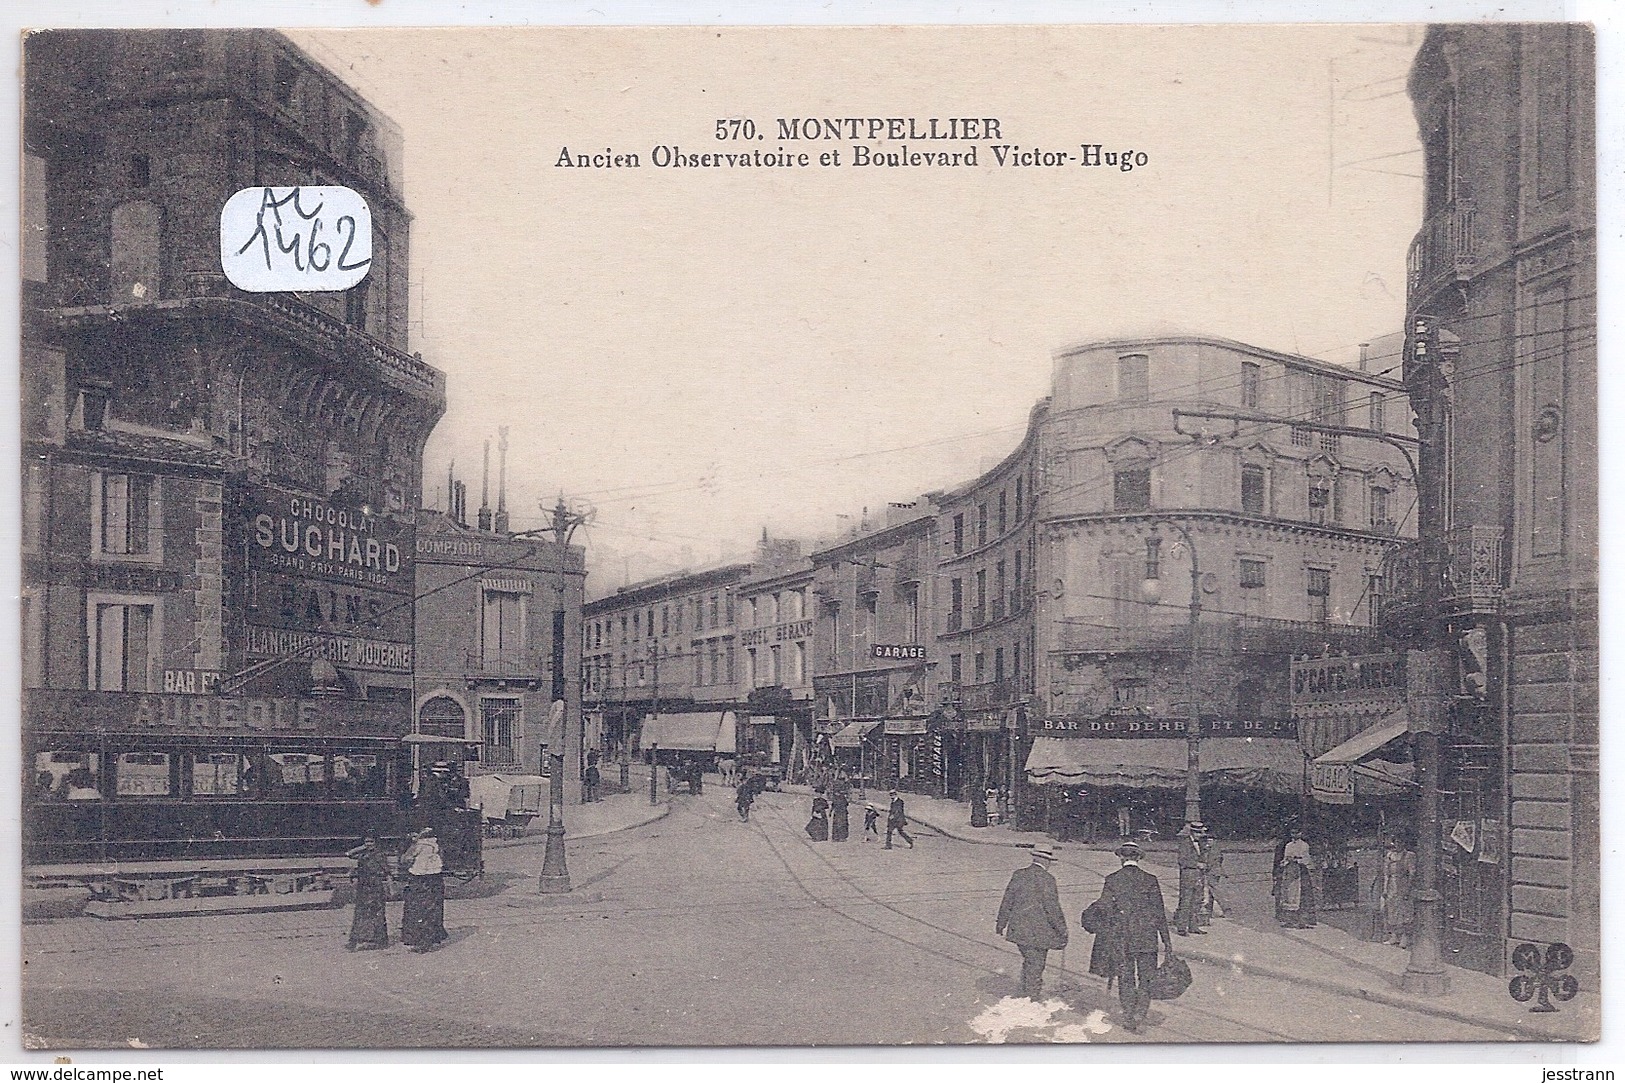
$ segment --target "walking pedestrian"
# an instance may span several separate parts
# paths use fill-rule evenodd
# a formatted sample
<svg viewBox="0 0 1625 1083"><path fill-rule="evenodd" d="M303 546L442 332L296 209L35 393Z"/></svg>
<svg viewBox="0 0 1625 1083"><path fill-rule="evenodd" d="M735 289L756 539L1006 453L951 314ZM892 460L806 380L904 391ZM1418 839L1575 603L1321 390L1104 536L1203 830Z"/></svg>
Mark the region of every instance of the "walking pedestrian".
<svg viewBox="0 0 1625 1083"><path fill-rule="evenodd" d="M756 790L751 777L740 780L736 788L736 806L741 822L749 822L750 812L755 798Z"/></svg>
<svg viewBox="0 0 1625 1083"><path fill-rule="evenodd" d="M1132 837L1132 819L1131 810L1126 802L1118 805L1116 809L1116 816L1119 840L1126 840Z"/></svg>
<svg viewBox="0 0 1625 1083"><path fill-rule="evenodd" d="M1100 899L1089 909L1103 916L1102 931L1097 936L1114 935L1112 968L1117 978L1120 1003L1124 1014L1124 1025L1130 1032L1138 1033L1148 1015L1150 998L1149 983L1157 970L1159 940L1168 959L1175 956L1160 884L1156 877L1138 867L1144 851L1136 844L1128 841L1115 851L1123 866L1106 877ZM1091 970L1099 974L1092 959Z"/></svg>
<svg viewBox="0 0 1625 1083"><path fill-rule="evenodd" d="M388 870L387 859L374 837L369 836L357 847L347 852L347 856L355 860L356 866L350 875L355 882L354 912L348 943L349 951L385 949L390 945L385 905Z"/></svg>
<svg viewBox="0 0 1625 1083"><path fill-rule="evenodd" d="M599 791L601 783L601 773L596 761L596 756L591 756L585 769L583 777L584 787L583 802L591 803L600 800Z"/></svg>
<svg viewBox="0 0 1625 1083"><path fill-rule="evenodd" d="M905 830L907 823L904 800L894 788L889 794L890 802L887 819L887 829L885 843L885 848L892 848L892 837L894 832L906 842L912 850L915 845L914 841Z"/></svg>
<svg viewBox="0 0 1625 1083"><path fill-rule="evenodd" d="M1046 843L1033 846L1031 864L1016 871L1007 885L996 920L996 931L1018 947L1023 957L1019 995L1036 1002L1042 998L1043 976L1049 950L1064 949L1069 941L1064 913L1060 906L1056 881L1048 870L1056 857L1052 846Z"/></svg>
<svg viewBox="0 0 1625 1083"><path fill-rule="evenodd" d="M1390 838L1387 843L1382 868L1380 906L1385 934L1385 943L1405 948L1410 946L1415 910L1414 892L1416 867L1416 855L1399 838Z"/></svg>
<svg viewBox="0 0 1625 1083"><path fill-rule="evenodd" d="M1186 824L1179 833L1178 856L1179 884L1179 901L1175 921L1179 935L1206 934L1199 926L1198 914L1205 890L1203 875L1206 867L1201 848L1206 826L1198 820Z"/></svg>
<svg viewBox="0 0 1625 1083"><path fill-rule="evenodd" d="M872 834L877 842L879 838L879 830L878 826L879 814L876 806L872 803L865 803L863 843L871 842L870 837Z"/></svg>
<svg viewBox="0 0 1625 1083"><path fill-rule="evenodd" d="M404 908L401 941L417 953L433 950L447 938L444 922L443 862L434 828L424 828L418 834L414 842L402 855L401 861L408 874L403 888Z"/></svg>
<svg viewBox="0 0 1625 1083"><path fill-rule="evenodd" d="M847 841L849 834L849 807L850 795L849 788L844 779L838 776L832 798L831 840L837 842Z"/></svg>
<svg viewBox="0 0 1625 1083"><path fill-rule="evenodd" d="M829 841L829 829L828 812L830 805L824 794L824 788L819 786L815 788L811 811L811 816L805 828L807 835L814 841Z"/></svg>

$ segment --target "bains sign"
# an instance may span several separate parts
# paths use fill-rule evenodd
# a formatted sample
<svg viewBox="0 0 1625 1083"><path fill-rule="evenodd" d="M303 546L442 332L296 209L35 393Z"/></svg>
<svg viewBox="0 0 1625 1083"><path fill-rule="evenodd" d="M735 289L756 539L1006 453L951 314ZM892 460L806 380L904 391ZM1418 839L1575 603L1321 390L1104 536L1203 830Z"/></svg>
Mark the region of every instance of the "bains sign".
<svg viewBox="0 0 1625 1083"><path fill-rule="evenodd" d="M259 658L291 656L321 657L341 667L409 674L413 663L413 528L344 502L314 499L274 488L243 484L234 490L234 519L246 559L244 579L245 654Z"/></svg>

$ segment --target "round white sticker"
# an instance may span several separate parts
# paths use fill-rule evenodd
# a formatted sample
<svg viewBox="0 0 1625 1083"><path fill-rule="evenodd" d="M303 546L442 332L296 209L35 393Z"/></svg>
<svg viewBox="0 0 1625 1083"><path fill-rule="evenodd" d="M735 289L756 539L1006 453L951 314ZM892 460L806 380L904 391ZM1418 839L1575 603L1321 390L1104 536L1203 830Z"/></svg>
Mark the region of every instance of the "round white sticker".
<svg viewBox="0 0 1625 1083"><path fill-rule="evenodd" d="M360 283L369 271L372 254L372 219L364 198L354 190L341 186L253 187L236 192L222 207L220 223L221 269L236 287L251 292L312 291L344 291Z"/></svg>

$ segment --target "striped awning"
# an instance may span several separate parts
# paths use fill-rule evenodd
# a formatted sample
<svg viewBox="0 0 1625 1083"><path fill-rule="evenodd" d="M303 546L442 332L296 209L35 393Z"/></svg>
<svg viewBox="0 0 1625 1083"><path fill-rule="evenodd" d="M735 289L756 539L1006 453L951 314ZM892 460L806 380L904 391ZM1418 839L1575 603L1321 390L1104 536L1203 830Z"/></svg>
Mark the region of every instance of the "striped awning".
<svg viewBox="0 0 1625 1083"><path fill-rule="evenodd" d="M879 721L853 721L832 737L832 746L839 748L860 748L863 738L881 724Z"/></svg>
<svg viewBox="0 0 1625 1083"><path fill-rule="evenodd" d="M641 747L672 751L734 752L736 748L734 728L735 718L733 712L701 712L650 716L644 720Z"/></svg>
<svg viewBox="0 0 1625 1083"><path fill-rule="evenodd" d="M1179 788L1185 784L1189 747L1184 739L1147 738L1140 739L1036 737L1025 767L1030 780L1042 784L1068 786L1087 785L1144 788ZM1305 759L1294 740L1278 738L1208 738L1200 741L1200 767L1203 781L1296 796L1302 792Z"/></svg>

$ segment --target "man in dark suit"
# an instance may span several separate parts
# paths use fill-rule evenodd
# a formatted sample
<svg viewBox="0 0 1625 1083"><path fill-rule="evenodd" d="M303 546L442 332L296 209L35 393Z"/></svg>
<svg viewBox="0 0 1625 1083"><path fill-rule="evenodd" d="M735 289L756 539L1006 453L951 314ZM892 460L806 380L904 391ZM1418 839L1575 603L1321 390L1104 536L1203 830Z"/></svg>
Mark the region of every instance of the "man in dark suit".
<svg viewBox="0 0 1625 1083"><path fill-rule="evenodd" d="M1181 937L1193 933L1205 935L1205 931L1199 928L1198 916L1205 889L1204 879L1207 866L1203 846L1206 831L1203 822L1194 821L1186 824L1179 834L1178 862L1179 878L1179 901L1175 917L1177 931Z"/></svg>
<svg viewBox="0 0 1625 1083"><path fill-rule="evenodd" d="M1098 905L1111 919L1110 923L1118 937L1118 969L1119 993L1127 1029L1135 1034L1139 1031L1149 1010L1149 983L1157 968L1159 939L1169 956L1173 955L1172 941L1160 884L1156 877L1138 866L1143 850L1133 842L1120 846L1116 852L1123 866L1106 877Z"/></svg>
<svg viewBox="0 0 1625 1083"><path fill-rule="evenodd" d="M1056 881L1048 870L1056 855L1049 844L1038 844L1032 850L1032 864L1013 873L1005 892L997 918L996 931L1018 947L1023 957L1020 995L1035 1001L1041 999L1043 974L1049 949L1063 949L1069 940L1066 920L1059 903Z"/></svg>
<svg viewBox="0 0 1625 1083"><path fill-rule="evenodd" d="M907 823L904 801L896 789L890 791L890 804L887 819L887 830L884 848L892 848L892 837L895 831L910 847L914 849L914 840L905 830Z"/></svg>

